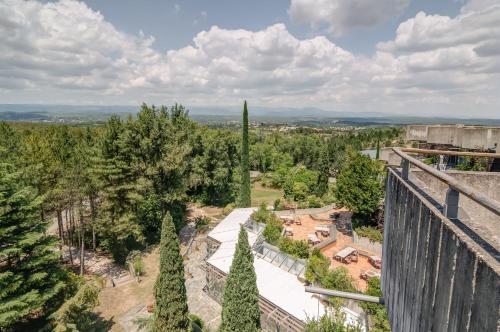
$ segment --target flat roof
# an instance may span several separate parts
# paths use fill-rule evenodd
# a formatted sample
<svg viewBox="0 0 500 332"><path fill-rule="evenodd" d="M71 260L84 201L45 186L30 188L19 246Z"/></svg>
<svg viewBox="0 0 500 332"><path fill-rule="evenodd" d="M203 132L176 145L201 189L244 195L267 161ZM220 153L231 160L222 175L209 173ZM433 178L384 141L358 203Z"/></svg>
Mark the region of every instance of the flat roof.
<svg viewBox="0 0 500 332"><path fill-rule="evenodd" d="M255 255L254 251L254 266L257 278L257 285L260 295L267 300L296 318L305 322L308 318L312 319L321 316L325 313L325 306L311 293L305 292L304 284L298 280L296 275L290 273ZM229 272L238 238L240 226L250 219L250 215L256 210L253 208L243 208L234 210L215 227L207 236L221 243L219 247L207 261L207 262L227 275ZM346 313L346 319L349 324L355 324L359 316L354 312L346 308L342 307L342 311ZM253 246L259 235L246 229L248 236L250 245Z"/></svg>

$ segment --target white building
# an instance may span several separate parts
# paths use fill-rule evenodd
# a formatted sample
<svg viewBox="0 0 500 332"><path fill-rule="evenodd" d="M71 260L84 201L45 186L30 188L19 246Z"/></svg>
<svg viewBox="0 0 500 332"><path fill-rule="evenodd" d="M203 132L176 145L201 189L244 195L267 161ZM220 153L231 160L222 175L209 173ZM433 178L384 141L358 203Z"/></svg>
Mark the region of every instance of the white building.
<svg viewBox="0 0 500 332"><path fill-rule="evenodd" d="M251 221L250 216L255 209L251 208L243 208L234 210L224 219L208 234L207 283L206 290L209 295L221 303L226 276L229 272L238 238L240 226L244 225L248 235L249 242L254 254L254 266L257 278L257 286L259 290L262 326L265 331L303 331L306 320L317 318L325 313L325 306L317 295L305 292L304 283L305 262L280 252L275 248L265 243L260 235L262 226ZM346 324L353 325L360 325L365 332L364 320L356 313L348 308L341 307L346 317Z"/></svg>

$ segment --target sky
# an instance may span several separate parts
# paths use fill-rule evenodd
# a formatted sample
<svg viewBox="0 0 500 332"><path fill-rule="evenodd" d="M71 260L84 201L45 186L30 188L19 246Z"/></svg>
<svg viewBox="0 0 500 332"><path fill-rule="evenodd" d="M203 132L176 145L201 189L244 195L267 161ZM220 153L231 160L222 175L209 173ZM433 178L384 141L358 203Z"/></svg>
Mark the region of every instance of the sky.
<svg viewBox="0 0 500 332"><path fill-rule="evenodd" d="M138 105L143 102L168 105L178 102L190 107L216 106L240 107L245 98L251 105L271 107L312 107L349 114L357 112L380 112L414 116L500 117L500 0L252 0L189 0L185 1L147 0L32 1L0 0L0 104Z"/></svg>

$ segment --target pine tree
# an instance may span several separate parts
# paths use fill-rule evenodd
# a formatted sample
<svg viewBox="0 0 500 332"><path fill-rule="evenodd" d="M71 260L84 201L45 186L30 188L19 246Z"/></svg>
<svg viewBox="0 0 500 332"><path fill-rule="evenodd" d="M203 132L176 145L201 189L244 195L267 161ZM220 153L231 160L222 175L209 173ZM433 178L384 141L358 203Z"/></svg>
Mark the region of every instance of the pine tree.
<svg viewBox="0 0 500 332"><path fill-rule="evenodd" d="M247 232L241 227L239 235L238 242L226 284L223 297L221 330L222 332L243 331L251 332L260 330L260 313L258 301L258 291L256 283L256 276L253 265L253 258L248 241Z"/></svg>
<svg viewBox="0 0 500 332"><path fill-rule="evenodd" d="M328 181L330 173L329 164L329 159L327 150L325 149L323 152L320 162L319 169L319 173L317 187L316 192L317 196L322 197L328 190Z"/></svg>
<svg viewBox="0 0 500 332"><path fill-rule="evenodd" d="M244 102L243 119L242 144L241 167L241 184L240 201L239 207L251 207L251 196L250 179L249 156L249 149L248 126L248 118L247 101Z"/></svg>
<svg viewBox="0 0 500 332"><path fill-rule="evenodd" d="M176 234L174 224L168 211L163 220L160 247L160 269L155 286L155 306L153 327L153 331L157 332L170 331L168 332L183 331L189 331L190 326L185 285L183 260L179 251L179 241Z"/></svg>
<svg viewBox="0 0 500 332"><path fill-rule="evenodd" d="M57 243L54 238L44 235L46 225L42 221L39 212L40 199L32 188L24 185L22 179L22 172L16 171L11 165L0 164L0 286L0 330L7 329L13 325L29 318L36 318L43 314L50 309L49 305L61 293L65 286L64 280L66 276L59 264L59 254L53 250Z"/></svg>

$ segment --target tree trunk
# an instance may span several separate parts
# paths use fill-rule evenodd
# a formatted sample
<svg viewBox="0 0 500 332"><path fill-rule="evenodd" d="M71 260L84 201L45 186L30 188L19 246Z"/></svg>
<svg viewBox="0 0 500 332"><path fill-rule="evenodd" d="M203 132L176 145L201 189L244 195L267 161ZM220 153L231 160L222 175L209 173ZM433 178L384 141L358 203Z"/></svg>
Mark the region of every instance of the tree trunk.
<svg viewBox="0 0 500 332"><path fill-rule="evenodd" d="M72 252L72 240L70 226L68 222L68 211L66 208L65 213L65 222L66 226L68 243L67 243L69 251L69 255L71 266L73 266L74 262Z"/></svg>
<svg viewBox="0 0 500 332"><path fill-rule="evenodd" d="M80 199L79 216L80 221L79 219L80 224L79 226L80 230L79 234L80 238L80 275L84 275L84 264L85 266L84 257L84 252L85 248L84 241L84 230L83 209L83 205L81 200Z"/></svg>
<svg viewBox="0 0 500 332"><path fill-rule="evenodd" d="M69 210L70 208L70 221L72 236L72 243L74 243L74 236L75 226L74 217L73 208L73 204L71 204Z"/></svg>
<svg viewBox="0 0 500 332"><path fill-rule="evenodd" d="M59 242L60 258L62 262L63 257L63 253L62 242L64 241L64 237L63 235L64 231L62 221L62 215L60 210L59 209L56 211L57 213L58 231L59 235Z"/></svg>
<svg viewBox="0 0 500 332"><path fill-rule="evenodd" d="M91 216L92 234L92 248L95 253L96 250L96 243L95 224L95 206L94 197L91 195L89 195L89 199L91 212Z"/></svg>

